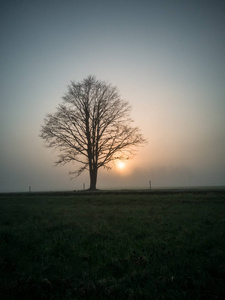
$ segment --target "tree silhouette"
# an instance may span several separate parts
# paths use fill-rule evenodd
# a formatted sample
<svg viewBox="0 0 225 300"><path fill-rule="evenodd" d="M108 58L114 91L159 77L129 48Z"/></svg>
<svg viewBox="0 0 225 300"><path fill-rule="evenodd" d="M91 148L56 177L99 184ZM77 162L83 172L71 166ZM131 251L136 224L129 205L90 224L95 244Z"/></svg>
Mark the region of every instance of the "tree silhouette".
<svg viewBox="0 0 225 300"><path fill-rule="evenodd" d="M136 146L144 144L145 140L137 127L131 127L133 121L130 117L131 106L125 101L121 99L117 89L106 82L97 80L95 76L89 76L81 82L76 83L72 82L68 87L68 91L63 98L63 104L59 105L56 112L48 115L44 120L44 124L42 127L40 136L45 140L47 147L55 148L59 150L59 158L55 165L65 164L74 161L80 163L80 168L69 174L74 174L78 176L85 170L89 170L90 180L90 190L96 190L97 176L99 167L111 168L110 163L115 160L126 160L132 157Z"/></svg>

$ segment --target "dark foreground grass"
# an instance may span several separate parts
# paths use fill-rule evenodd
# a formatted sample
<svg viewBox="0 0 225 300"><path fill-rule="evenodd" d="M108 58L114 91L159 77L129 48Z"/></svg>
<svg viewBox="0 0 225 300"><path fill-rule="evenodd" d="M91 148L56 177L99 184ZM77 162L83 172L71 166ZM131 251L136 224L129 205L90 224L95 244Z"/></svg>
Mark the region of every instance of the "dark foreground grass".
<svg viewBox="0 0 225 300"><path fill-rule="evenodd" d="M225 299L225 193L178 193L161 195L88 195L84 196L62 195L47 195L19 194L0 195L0 299L216 299Z"/></svg>

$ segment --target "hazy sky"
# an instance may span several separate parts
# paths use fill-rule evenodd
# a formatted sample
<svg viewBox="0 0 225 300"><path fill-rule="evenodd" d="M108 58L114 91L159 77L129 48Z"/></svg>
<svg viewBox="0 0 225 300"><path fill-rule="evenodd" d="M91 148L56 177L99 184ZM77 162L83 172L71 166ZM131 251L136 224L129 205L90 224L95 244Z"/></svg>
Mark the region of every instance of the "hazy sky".
<svg viewBox="0 0 225 300"><path fill-rule="evenodd" d="M43 142L39 136L45 114L54 112L67 88L71 80L79 81L91 74L118 87L122 98L129 101L133 108L132 116L144 135L148 140L148 145L140 149L137 156L127 163L123 170L115 169L111 171L100 170L97 187L101 188L148 187L150 179L153 186L225 185L225 5L225 1L147 0L110 0L91 0L31 1L8 0L1 3L0 18L0 192L21 191L28 191L29 184L35 191L50 190L64 190L83 189L83 182L88 188L89 180L87 171L80 177L71 181L67 173L77 167L73 164L63 167L54 167L57 153L45 148Z"/></svg>

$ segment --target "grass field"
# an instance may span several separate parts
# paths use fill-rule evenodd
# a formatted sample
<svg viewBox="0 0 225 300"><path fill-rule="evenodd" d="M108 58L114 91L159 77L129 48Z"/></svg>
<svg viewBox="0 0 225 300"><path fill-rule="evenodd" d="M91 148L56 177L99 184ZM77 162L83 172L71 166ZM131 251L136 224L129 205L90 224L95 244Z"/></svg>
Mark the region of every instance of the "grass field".
<svg viewBox="0 0 225 300"><path fill-rule="evenodd" d="M0 194L0 299L192 299L225 299L225 193L205 192L206 193L124 194L110 194L84 195L62 194Z"/></svg>

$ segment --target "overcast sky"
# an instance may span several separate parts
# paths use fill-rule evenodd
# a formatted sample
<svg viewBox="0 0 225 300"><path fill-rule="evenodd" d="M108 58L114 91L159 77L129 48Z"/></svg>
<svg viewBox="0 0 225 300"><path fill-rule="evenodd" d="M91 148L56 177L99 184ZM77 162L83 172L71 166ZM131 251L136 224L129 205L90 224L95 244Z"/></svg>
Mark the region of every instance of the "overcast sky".
<svg viewBox="0 0 225 300"><path fill-rule="evenodd" d="M89 184L88 172L71 181L68 172L77 167L73 164L63 167L54 167L57 153L45 148L43 142L39 136L45 115L55 111L71 80L79 81L91 74L118 87L122 98L129 101L133 108L132 117L148 141L147 146L141 148L136 156L126 164L123 170L115 169L111 171L100 170L97 188L148 188L150 179L153 187L168 186L182 186L225 185L225 5L225 1L159 0L122 0L106 1L95 0L28 1L8 0L1 3L0 18L0 192L28 191L30 185L34 191L68 190L81 189Z"/></svg>

